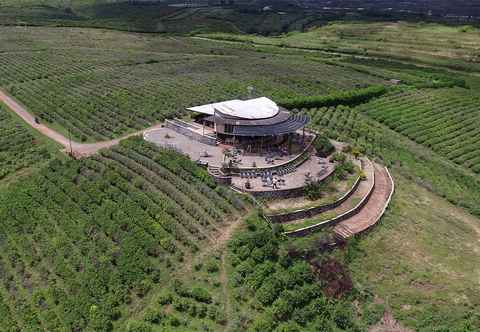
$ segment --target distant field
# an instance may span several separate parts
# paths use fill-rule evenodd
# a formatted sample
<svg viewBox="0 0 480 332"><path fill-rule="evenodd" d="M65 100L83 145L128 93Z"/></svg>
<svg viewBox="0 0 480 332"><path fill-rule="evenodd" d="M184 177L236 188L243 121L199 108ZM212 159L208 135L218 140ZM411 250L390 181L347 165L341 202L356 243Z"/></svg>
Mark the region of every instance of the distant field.
<svg viewBox="0 0 480 332"><path fill-rule="evenodd" d="M208 36L214 38L245 41L251 41L255 43L323 50L365 56L374 56L441 66L456 69L480 71L480 31L476 28L468 26L456 26L452 27L443 25L399 22L395 23L385 22L374 23L362 22L352 23L338 22L314 29L305 33L294 32L278 37L244 36L224 34L213 34Z"/></svg>
<svg viewBox="0 0 480 332"><path fill-rule="evenodd" d="M147 1L143 4L139 1L80 0L66 1L44 0L29 0L25 1L5 0L0 3L0 25L17 25L28 24L33 25L95 27L110 28L128 31L171 33L219 32L275 34L293 30L301 31L316 24L321 24L331 17L335 17L336 13L324 14L300 10L294 7L288 7L288 12L282 12L278 10L270 11L261 11L264 5L260 4L253 6L249 4L244 10L227 6L194 7L168 6L169 3L186 3L181 1Z"/></svg>
<svg viewBox="0 0 480 332"><path fill-rule="evenodd" d="M251 48L214 45L207 41L179 37L171 38L95 30L35 28L2 28L0 40L5 40L0 49L0 83L8 92L44 121L70 131L75 138L82 141L103 140L141 129L183 112L186 107L221 100L247 97L247 86L255 87L255 95L268 96L278 101L293 96L305 96L331 93L371 84L386 83L385 79L351 69L295 55L262 52Z"/></svg>
<svg viewBox="0 0 480 332"><path fill-rule="evenodd" d="M3 104L0 104L0 185L5 178L20 172L30 170L49 160L52 156L52 150L51 143L47 142L46 139L42 137L29 128L19 119L9 112Z"/></svg>
<svg viewBox="0 0 480 332"><path fill-rule="evenodd" d="M128 319L130 310L169 283L173 271L205 246L209 246L227 225L235 220L245 204L226 189L216 187L203 169L197 168L194 163L172 152L162 151L140 140L125 141L121 146L93 158L80 161L54 162L34 176L0 194L0 218L2 222L0 233L0 311L3 330L11 331L16 330L35 331L78 330L111 331L113 321ZM215 312L221 309L222 299L216 298L214 303L208 299L204 309ZM206 324L213 328L217 325L213 313Z"/></svg>
<svg viewBox="0 0 480 332"><path fill-rule="evenodd" d="M419 143L431 148L435 151L459 164L471 169L480 174L480 115L479 111L480 97L476 92L464 89L456 88L454 89L420 90L409 90L397 92L360 106L358 109L378 121Z"/></svg>

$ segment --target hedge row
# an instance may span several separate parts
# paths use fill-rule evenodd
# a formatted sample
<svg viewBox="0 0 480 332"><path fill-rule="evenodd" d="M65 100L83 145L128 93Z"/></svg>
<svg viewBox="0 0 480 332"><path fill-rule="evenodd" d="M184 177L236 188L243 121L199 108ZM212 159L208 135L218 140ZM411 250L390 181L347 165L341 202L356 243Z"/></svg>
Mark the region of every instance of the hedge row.
<svg viewBox="0 0 480 332"><path fill-rule="evenodd" d="M367 102L373 98L381 96L387 92L387 88L382 85L374 85L370 87L359 89L327 95L316 96L298 97L286 99L279 103L287 109L299 109L306 108L325 107L341 105L348 106L352 106Z"/></svg>

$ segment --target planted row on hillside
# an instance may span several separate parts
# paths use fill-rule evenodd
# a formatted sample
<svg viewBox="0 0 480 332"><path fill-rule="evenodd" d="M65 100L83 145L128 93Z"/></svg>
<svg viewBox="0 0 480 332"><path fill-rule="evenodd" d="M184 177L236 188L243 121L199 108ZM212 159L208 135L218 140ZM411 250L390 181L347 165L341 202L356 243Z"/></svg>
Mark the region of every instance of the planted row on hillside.
<svg viewBox="0 0 480 332"><path fill-rule="evenodd" d="M0 181L7 176L24 169L29 168L50 159L50 153L46 147L44 142L37 139L31 134L28 128L7 111L5 107L0 104Z"/></svg>
<svg viewBox="0 0 480 332"><path fill-rule="evenodd" d="M410 138L415 141L428 147L457 163L471 169L475 172L480 173L480 115L477 108L480 103L480 97L473 92L465 89L457 88L453 89L427 90L410 90L397 93L393 93L361 106L359 110L367 114L376 120L385 124L394 130Z"/></svg>
<svg viewBox="0 0 480 332"><path fill-rule="evenodd" d="M242 199L225 189L217 188L205 171L183 156L157 148L139 139L131 139L112 151L106 150L100 155L80 161L53 161L37 175L22 181L0 197L0 217L2 224L0 235L0 312L5 312L2 328L9 330L80 330L111 331L116 321L121 319L125 308L133 301L139 303L151 290L161 287L186 256L192 255L215 238L219 231L235 218L246 206Z"/></svg>
<svg viewBox="0 0 480 332"><path fill-rule="evenodd" d="M316 108L306 111L312 117L311 126L328 137L353 144L359 148L361 152L380 159L388 166L396 169L413 178L420 184L426 187L452 202L466 208L475 215L480 215L480 210L477 203L480 199L479 188L480 182L476 176L455 165L425 148L418 146L406 138L374 121L358 110L341 106L343 107Z"/></svg>
<svg viewBox="0 0 480 332"><path fill-rule="evenodd" d="M0 56L0 85L45 123L59 125L70 132L75 139L81 141L95 141L104 140L142 129L183 112L186 107L229 99L248 98L247 87L254 86L257 94L268 96L275 100L287 100L300 96L308 97L335 93L355 88L359 81L366 85L383 84L385 79L339 66L324 63L305 58L294 57L242 49L240 57L213 53L192 55L189 51L190 40L185 40L185 45L174 53L149 52L148 44L142 49L103 49L99 47L75 47L53 54L45 49L31 53L19 52L18 56ZM18 36L20 41L29 36L28 31L25 36Z"/></svg>

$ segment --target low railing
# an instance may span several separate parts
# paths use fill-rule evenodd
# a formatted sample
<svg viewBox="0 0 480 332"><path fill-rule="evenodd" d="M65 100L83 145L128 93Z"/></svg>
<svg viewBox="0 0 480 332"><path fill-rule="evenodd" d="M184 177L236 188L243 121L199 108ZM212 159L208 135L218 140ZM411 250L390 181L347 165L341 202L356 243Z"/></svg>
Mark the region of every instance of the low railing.
<svg viewBox="0 0 480 332"><path fill-rule="evenodd" d="M373 180L372 184L369 189L367 195L363 197L361 201L353 208L347 211L340 215L328 220L317 223L317 224L298 229L293 231L285 232L283 234L290 237L298 237L305 236L325 227L335 225L359 213L362 208L367 204L370 198L374 191L376 182L375 175L375 171L372 163Z"/></svg>
<svg viewBox="0 0 480 332"><path fill-rule="evenodd" d="M211 136L203 135L199 133L192 129L190 124L182 120L175 119L173 120L165 120L165 126L170 129L178 133L188 137L198 142L209 145L213 146L217 146L216 138Z"/></svg>
<svg viewBox="0 0 480 332"><path fill-rule="evenodd" d="M288 212L276 214L268 214L268 216L273 223L285 223L296 220L310 218L322 213L336 208L342 204L347 200L354 194L361 182L361 177L358 177L350 189L340 198L334 202L318 206L300 209Z"/></svg>
<svg viewBox="0 0 480 332"><path fill-rule="evenodd" d="M391 187L390 192L384 206L381 211L376 218L374 222L365 229L358 233L354 234L356 236L365 233L370 230L378 223L385 213L390 204L391 201L395 190L395 184L393 178L390 173L387 167L385 167L385 170L388 176L388 180L390 183ZM344 240L346 239L341 239Z"/></svg>

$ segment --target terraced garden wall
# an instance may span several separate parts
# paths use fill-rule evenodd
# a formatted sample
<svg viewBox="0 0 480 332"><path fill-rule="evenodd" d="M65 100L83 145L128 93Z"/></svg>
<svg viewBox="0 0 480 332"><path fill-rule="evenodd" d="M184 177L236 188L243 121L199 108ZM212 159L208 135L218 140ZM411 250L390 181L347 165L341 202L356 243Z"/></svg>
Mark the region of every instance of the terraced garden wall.
<svg viewBox="0 0 480 332"><path fill-rule="evenodd" d="M280 214L267 215L272 223L284 223L289 222L295 220L311 218L319 214L335 208L339 206L347 200L357 189L362 179L359 176L349 191L345 194L338 200L332 203L323 205L294 211Z"/></svg>
<svg viewBox="0 0 480 332"><path fill-rule="evenodd" d="M369 190L367 195L352 209L336 217L329 220L324 221L314 225L306 227L296 230L283 233L290 237L300 237L308 235L318 230L328 226L333 226L359 213L368 202L374 191L375 187L376 180L374 174L372 185Z"/></svg>

